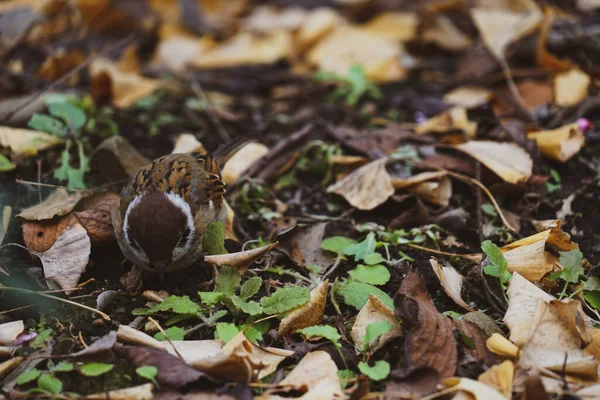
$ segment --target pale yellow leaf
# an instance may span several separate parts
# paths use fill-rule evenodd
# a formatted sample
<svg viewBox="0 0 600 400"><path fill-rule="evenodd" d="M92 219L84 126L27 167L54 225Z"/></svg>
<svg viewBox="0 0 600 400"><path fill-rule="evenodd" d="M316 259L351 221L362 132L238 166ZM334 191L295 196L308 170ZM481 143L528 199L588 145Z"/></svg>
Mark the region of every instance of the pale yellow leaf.
<svg viewBox="0 0 600 400"><path fill-rule="evenodd" d="M492 98L492 93L488 90L484 88L475 86L462 86L451 91L446 94L443 99L445 103L467 108L475 108L487 103Z"/></svg>
<svg viewBox="0 0 600 400"><path fill-rule="evenodd" d="M0 146L9 148L16 154L23 156L34 156L39 152L55 146L64 143L64 140L57 136L51 135L47 133L26 129L15 128L0 126Z"/></svg>
<svg viewBox="0 0 600 400"><path fill-rule="evenodd" d="M382 12L363 25L364 30L377 36L393 40L402 41L407 41L414 40L416 37L417 28L419 23L419 17L416 13L406 12Z"/></svg>
<svg viewBox="0 0 600 400"><path fill-rule="evenodd" d="M421 134L440 132L441 133L457 130L463 130L471 138L475 137L477 129L477 123L469 120L466 109L458 106L447 110L419 124L415 129L416 133Z"/></svg>
<svg viewBox="0 0 600 400"><path fill-rule="evenodd" d="M373 353L382 347L386 343L393 339L402 335L402 328L394 312L377 297L373 295L369 295L369 299L359 312L352 327L351 336L354 343L357 348L357 352L361 352L365 346L364 339L368 325L378 322L389 322L392 326L390 331L380 336L377 340L370 344L368 350Z"/></svg>
<svg viewBox="0 0 600 400"><path fill-rule="evenodd" d="M555 76L554 83L554 87L555 103L560 106L565 107L575 106L582 101L588 96L588 90L592 79L584 72L578 69L573 69L569 71L560 73Z"/></svg>
<svg viewBox="0 0 600 400"><path fill-rule="evenodd" d="M281 320L278 331L278 336L281 337L295 330L311 326L317 325L323 320L323 316L327 299L327 294L329 286L329 281L325 280L311 290L309 301L291 312Z"/></svg>
<svg viewBox="0 0 600 400"><path fill-rule="evenodd" d="M579 128L577 123L573 123L551 130L533 132L528 134L528 139L532 139L536 141L538 147L543 156L563 163L567 161L577 154L582 148L585 142L584 134Z"/></svg>
<svg viewBox="0 0 600 400"><path fill-rule="evenodd" d="M222 174L223 181L228 185L232 185L255 161L263 157L270 150L264 145L257 142L249 142L241 148L228 160L223 169Z"/></svg>
<svg viewBox="0 0 600 400"><path fill-rule="evenodd" d="M24 331L24 324L22 320L14 320L16 321L7 322L0 325L0 344L8 344L13 342L17 337L20 334Z"/></svg>
<svg viewBox="0 0 600 400"><path fill-rule="evenodd" d="M432 268L439 280L442 287L446 293L456 304L469 311L475 311L475 309L466 303L462 298L461 293L463 280L463 276L453 267L449 265L442 267L436 258L431 258L430 261Z"/></svg>

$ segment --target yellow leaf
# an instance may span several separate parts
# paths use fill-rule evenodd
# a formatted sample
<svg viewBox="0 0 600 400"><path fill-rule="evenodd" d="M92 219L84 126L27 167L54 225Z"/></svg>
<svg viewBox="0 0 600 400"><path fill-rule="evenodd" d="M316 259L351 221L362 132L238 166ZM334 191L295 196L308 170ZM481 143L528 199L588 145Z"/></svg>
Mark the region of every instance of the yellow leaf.
<svg viewBox="0 0 600 400"><path fill-rule="evenodd" d="M588 90L592 79L584 72L578 69L572 69L569 71L557 74L554 80L554 87L555 103L560 106L564 107L568 107L576 105L585 99L588 95Z"/></svg>
<svg viewBox="0 0 600 400"><path fill-rule="evenodd" d="M538 147L543 156L564 163L580 152L585 142L584 134L579 128L577 123L573 123L555 129L543 131L533 132L528 134L528 139L532 139L536 141Z"/></svg>
<svg viewBox="0 0 600 400"><path fill-rule="evenodd" d="M33 156L39 152L65 142L59 137L42 132L33 130L5 127L0 125L0 145L3 147L8 147L16 154L22 156Z"/></svg>

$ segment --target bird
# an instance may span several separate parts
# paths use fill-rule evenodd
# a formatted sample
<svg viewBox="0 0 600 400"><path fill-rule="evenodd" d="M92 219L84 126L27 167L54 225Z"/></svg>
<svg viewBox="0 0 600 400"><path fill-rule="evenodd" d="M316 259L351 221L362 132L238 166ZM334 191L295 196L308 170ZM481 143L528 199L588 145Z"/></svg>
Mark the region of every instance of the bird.
<svg viewBox="0 0 600 400"><path fill-rule="evenodd" d="M213 155L194 153L170 154L159 158L141 168L122 191L120 204L112 210L111 217L116 240L124 256L132 262L133 266L130 286L139 288L142 272L149 271L156 273L162 282L165 274L180 270L190 266L203 257L203 234L211 223L218 221L225 223L227 216L227 208L224 204L225 184L221 177L221 168L228 159L248 141L238 140L220 147Z"/></svg>

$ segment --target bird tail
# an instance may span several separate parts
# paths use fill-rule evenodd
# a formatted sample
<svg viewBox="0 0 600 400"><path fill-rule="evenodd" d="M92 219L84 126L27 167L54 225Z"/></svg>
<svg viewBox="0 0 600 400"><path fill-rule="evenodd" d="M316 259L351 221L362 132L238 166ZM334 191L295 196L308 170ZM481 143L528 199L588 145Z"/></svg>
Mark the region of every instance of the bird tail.
<svg viewBox="0 0 600 400"><path fill-rule="evenodd" d="M212 156L217 162L221 169L240 149L253 140L252 138L244 137L243 136L232 140L219 146Z"/></svg>

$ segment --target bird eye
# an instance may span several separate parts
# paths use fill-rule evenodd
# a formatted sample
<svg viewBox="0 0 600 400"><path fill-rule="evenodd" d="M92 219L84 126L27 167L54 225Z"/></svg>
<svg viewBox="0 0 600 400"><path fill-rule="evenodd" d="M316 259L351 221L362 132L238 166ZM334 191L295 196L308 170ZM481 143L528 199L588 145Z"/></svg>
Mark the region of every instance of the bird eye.
<svg viewBox="0 0 600 400"><path fill-rule="evenodd" d="M177 244L177 247L184 247L187 242L188 238L190 234L190 230L189 228L185 228L187 229L183 230L180 236L179 240Z"/></svg>
<svg viewBox="0 0 600 400"><path fill-rule="evenodd" d="M135 250L140 251L141 249L133 237L132 233L130 229L127 229L127 235L128 241L131 247L133 247Z"/></svg>

